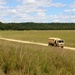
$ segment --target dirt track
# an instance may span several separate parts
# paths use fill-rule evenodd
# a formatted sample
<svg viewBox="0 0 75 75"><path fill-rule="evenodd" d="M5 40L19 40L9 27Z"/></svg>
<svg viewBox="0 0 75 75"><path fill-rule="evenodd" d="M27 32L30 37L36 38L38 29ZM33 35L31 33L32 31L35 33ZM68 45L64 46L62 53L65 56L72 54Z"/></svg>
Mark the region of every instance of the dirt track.
<svg viewBox="0 0 75 75"><path fill-rule="evenodd" d="M36 44L37 45L48 46L48 44L40 43L35 42L25 41L17 40L4 38L0 38L2 40L10 41L23 43ZM75 48L69 47L64 47L64 49L75 50Z"/></svg>

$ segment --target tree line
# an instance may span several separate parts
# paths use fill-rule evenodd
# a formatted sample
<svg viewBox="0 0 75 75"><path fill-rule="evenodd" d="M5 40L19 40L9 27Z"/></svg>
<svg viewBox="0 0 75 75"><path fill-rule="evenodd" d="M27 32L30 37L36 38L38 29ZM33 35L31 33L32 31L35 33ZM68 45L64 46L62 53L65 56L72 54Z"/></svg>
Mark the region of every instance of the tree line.
<svg viewBox="0 0 75 75"><path fill-rule="evenodd" d="M4 23L0 22L0 30L75 30L75 23L35 23L31 22L25 23Z"/></svg>

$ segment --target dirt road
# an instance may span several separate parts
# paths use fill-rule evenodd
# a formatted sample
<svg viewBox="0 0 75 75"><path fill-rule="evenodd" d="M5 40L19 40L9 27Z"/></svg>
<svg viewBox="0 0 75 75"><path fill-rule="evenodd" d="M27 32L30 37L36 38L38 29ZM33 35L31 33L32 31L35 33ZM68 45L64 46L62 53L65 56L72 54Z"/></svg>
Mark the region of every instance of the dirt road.
<svg viewBox="0 0 75 75"><path fill-rule="evenodd" d="M48 46L48 44L40 43L27 41L17 40L13 39L1 38L0 39L3 40L15 42L26 43L39 45L46 46ZM75 48L69 47L64 47L64 49L75 50Z"/></svg>

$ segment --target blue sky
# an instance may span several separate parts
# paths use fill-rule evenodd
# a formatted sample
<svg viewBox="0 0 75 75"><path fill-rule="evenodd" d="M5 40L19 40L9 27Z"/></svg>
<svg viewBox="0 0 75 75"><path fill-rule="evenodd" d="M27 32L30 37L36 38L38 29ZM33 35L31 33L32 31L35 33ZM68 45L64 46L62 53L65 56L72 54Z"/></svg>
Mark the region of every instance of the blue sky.
<svg viewBox="0 0 75 75"><path fill-rule="evenodd" d="M45 23L58 22L66 22L75 23L75 0L0 0L0 21L5 23L12 22L39 22L37 23L41 22Z"/></svg>

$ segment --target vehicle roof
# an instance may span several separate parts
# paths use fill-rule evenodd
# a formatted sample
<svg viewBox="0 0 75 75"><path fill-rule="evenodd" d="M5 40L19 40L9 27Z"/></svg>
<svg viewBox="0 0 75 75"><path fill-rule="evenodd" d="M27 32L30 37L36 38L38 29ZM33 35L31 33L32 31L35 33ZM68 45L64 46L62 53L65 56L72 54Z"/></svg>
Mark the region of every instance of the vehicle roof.
<svg viewBox="0 0 75 75"><path fill-rule="evenodd" d="M49 39L59 40L63 40L59 38L49 37Z"/></svg>

